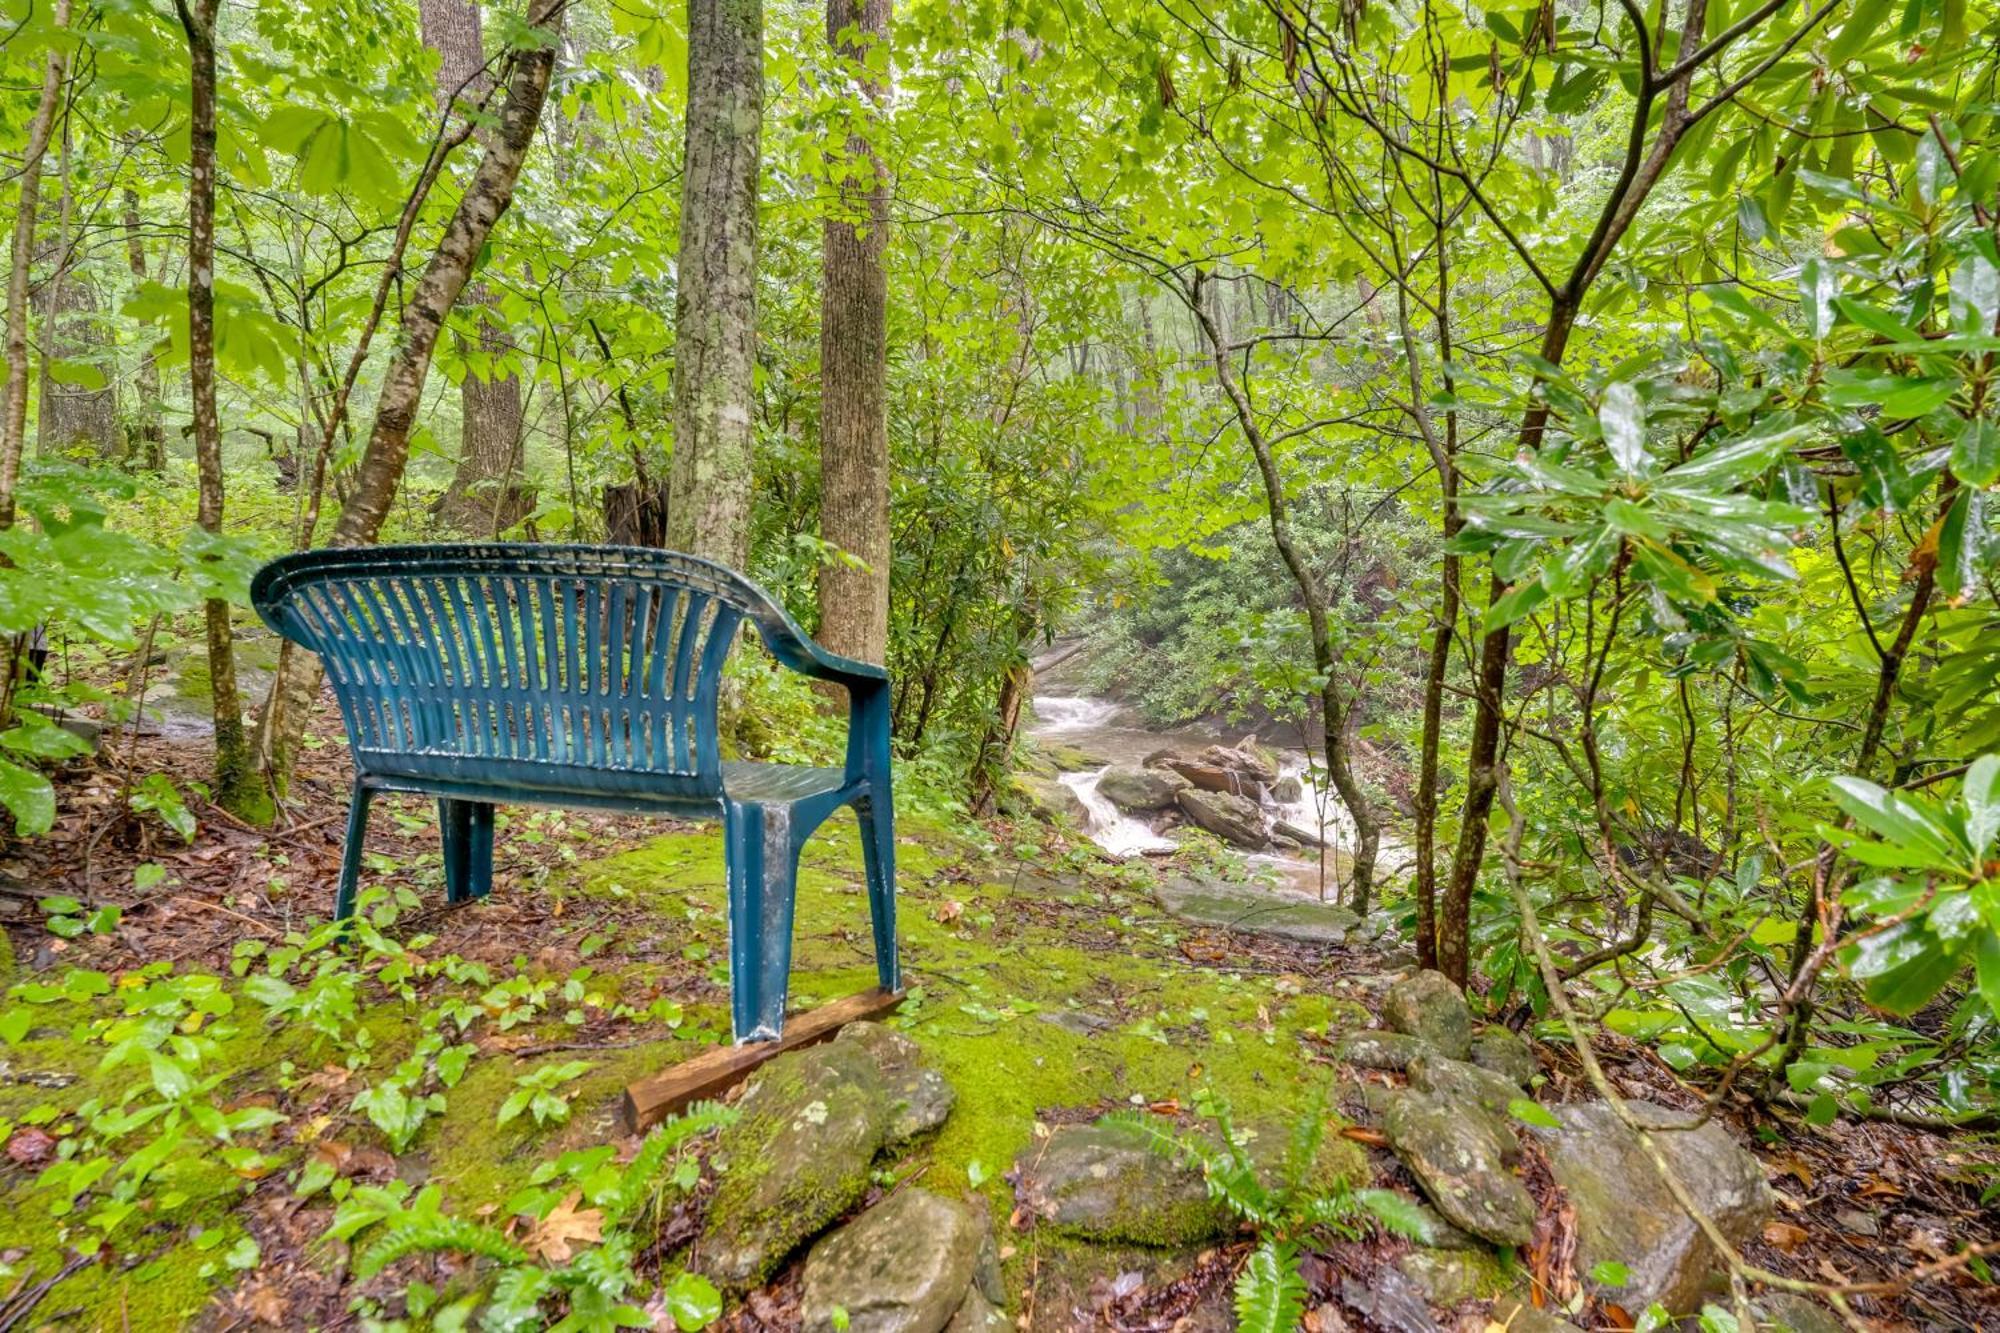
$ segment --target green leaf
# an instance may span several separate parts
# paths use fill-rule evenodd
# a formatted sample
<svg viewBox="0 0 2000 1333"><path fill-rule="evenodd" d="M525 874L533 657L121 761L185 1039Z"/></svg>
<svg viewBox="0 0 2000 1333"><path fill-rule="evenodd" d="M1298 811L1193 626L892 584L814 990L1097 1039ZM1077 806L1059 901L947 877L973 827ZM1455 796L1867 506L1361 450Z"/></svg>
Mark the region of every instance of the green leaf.
<svg viewBox="0 0 2000 1333"><path fill-rule="evenodd" d="M35 712L18 713L15 726L0 734L0 745L19 753L42 759L62 760L90 753L92 746L78 735Z"/></svg>
<svg viewBox="0 0 2000 1333"><path fill-rule="evenodd" d="M1510 1115L1524 1123L1542 1128L1560 1130L1561 1122L1545 1108L1533 1101L1525 1098L1514 1098L1509 1101L1508 1108Z"/></svg>
<svg viewBox="0 0 2000 1333"><path fill-rule="evenodd" d="M1645 407L1633 384L1621 381L1607 387L1599 413L1599 421L1607 445L1621 472L1629 476L1638 475L1647 460Z"/></svg>
<svg viewBox="0 0 2000 1333"><path fill-rule="evenodd" d="M1593 1281L1605 1286L1622 1287L1630 1281L1630 1270L1625 1264L1615 1261L1605 1260L1592 1267L1590 1275Z"/></svg>
<svg viewBox="0 0 2000 1333"><path fill-rule="evenodd" d="M47 778L40 772L0 759L0 802L14 817L16 834L25 837L46 833L53 825L55 814L54 790Z"/></svg>
<svg viewBox="0 0 2000 1333"><path fill-rule="evenodd" d="M1548 598L1548 588L1537 578L1517 585L1489 607L1483 621L1483 629L1488 632L1511 624L1528 614Z"/></svg>
<svg viewBox="0 0 2000 1333"><path fill-rule="evenodd" d="M663 1287L662 1294L667 1309L680 1333L697 1333L720 1318L722 1307L720 1294L708 1279L699 1274L684 1271Z"/></svg>
<svg viewBox="0 0 2000 1333"><path fill-rule="evenodd" d="M1233 1295L1239 1333L1295 1333L1304 1314L1306 1287L1299 1271L1296 1247L1267 1239L1252 1253L1238 1277Z"/></svg>
<svg viewBox="0 0 2000 1333"><path fill-rule="evenodd" d="M1421 1242L1434 1230L1430 1215L1415 1201L1393 1190L1374 1188L1354 1190L1354 1200L1378 1221L1385 1230L1395 1235Z"/></svg>
<svg viewBox="0 0 2000 1333"><path fill-rule="evenodd" d="M1953 445L1951 456L1951 469L1963 484L1977 488L1985 487L2000 479L2000 428L1984 418L1973 418L1966 421Z"/></svg>
<svg viewBox="0 0 2000 1333"><path fill-rule="evenodd" d="M1967 838L1975 858L1984 859L1993 846L1996 835L2000 835L2000 753L1981 756L1971 764L1961 784L1960 799L1965 806Z"/></svg>
<svg viewBox="0 0 2000 1333"><path fill-rule="evenodd" d="M1832 265L1817 256L1806 261L1800 269L1798 284L1802 302L1801 308L1808 331L1815 340L1825 338L1834 323L1835 301L1839 294L1838 274Z"/></svg>
<svg viewBox="0 0 2000 1333"><path fill-rule="evenodd" d="M1835 803L1865 829L1919 858L1918 863L1956 869L1965 853L1949 827L1924 799L1886 790L1859 777L1843 776L1832 779Z"/></svg>

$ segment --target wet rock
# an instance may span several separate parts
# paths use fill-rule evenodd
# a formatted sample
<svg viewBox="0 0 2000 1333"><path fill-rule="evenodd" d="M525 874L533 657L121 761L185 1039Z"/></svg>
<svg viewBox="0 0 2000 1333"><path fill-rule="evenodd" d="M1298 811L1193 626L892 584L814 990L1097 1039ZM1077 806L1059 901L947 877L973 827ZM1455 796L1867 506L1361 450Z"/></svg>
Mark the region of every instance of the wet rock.
<svg viewBox="0 0 2000 1333"><path fill-rule="evenodd" d="M1177 751L1170 747L1163 747L1147 754L1141 761L1141 766L1147 768L1156 768L1184 757Z"/></svg>
<svg viewBox="0 0 2000 1333"><path fill-rule="evenodd" d="M1419 1054L1407 1064L1410 1089L1443 1103L1478 1107L1497 1116L1507 1116L1512 1101L1524 1099L1522 1090L1506 1077L1468 1062L1449 1059L1434 1053Z"/></svg>
<svg viewBox="0 0 2000 1333"><path fill-rule="evenodd" d="M1440 1250L1420 1248L1403 1255L1397 1266L1435 1305L1450 1307L1469 1300L1491 1298L1511 1285L1509 1279L1490 1250Z"/></svg>
<svg viewBox="0 0 2000 1333"><path fill-rule="evenodd" d="M1179 775L1198 790L1240 796L1254 803L1261 803L1265 793L1264 784L1256 778L1233 769L1188 760L1177 757L1165 761L1164 767Z"/></svg>
<svg viewBox="0 0 2000 1333"><path fill-rule="evenodd" d="M1314 831L1287 821L1280 820L1273 823L1274 832L1292 839L1304 846L1315 848L1323 848L1328 844Z"/></svg>
<svg viewBox="0 0 2000 1333"><path fill-rule="evenodd" d="M1240 847L1250 850L1264 850L1269 844L1262 813L1256 804L1246 798L1228 793L1186 789L1177 794L1177 806L1191 823Z"/></svg>
<svg viewBox="0 0 2000 1333"><path fill-rule="evenodd" d="M1422 1039L1398 1032L1378 1030L1350 1031L1339 1037L1331 1050L1335 1058L1359 1067L1399 1072L1407 1068L1411 1060L1436 1050Z"/></svg>
<svg viewBox="0 0 2000 1333"><path fill-rule="evenodd" d="M1411 1210L1417 1225L1412 1239L1419 1245L1439 1250L1485 1250L1485 1242L1451 1223L1434 1209L1422 1203L1412 1203Z"/></svg>
<svg viewBox="0 0 2000 1333"><path fill-rule="evenodd" d="M1459 989L1439 972L1426 968L1390 987L1384 999L1383 1014L1385 1021L1395 1030L1426 1039L1448 1058L1465 1060L1471 1049L1471 1014Z"/></svg>
<svg viewBox="0 0 2000 1333"><path fill-rule="evenodd" d="M1780 1292L1772 1292L1753 1300L1751 1309L1761 1333L1845 1333L1845 1325L1827 1308L1802 1295Z"/></svg>
<svg viewBox="0 0 2000 1333"><path fill-rule="evenodd" d="M1049 823L1066 822L1079 829L1088 828L1089 818L1087 809L1074 789L1059 780L1029 775L1016 775L1014 783L1036 818Z"/></svg>
<svg viewBox="0 0 2000 1333"><path fill-rule="evenodd" d="M1188 781L1172 769L1121 765L1109 766L1098 778L1097 793L1122 811L1129 813L1145 813L1173 807L1179 793L1188 789Z"/></svg>
<svg viewBox="0 0 2000 1333"><path fill-rule="evenodd" d="M1673 1198L1634 1134L1605 1102L1590 1102L1554 1108L1562 1129L1534 1131L1545 1146L1553 1172L1576 1208L1578 1239L1577 1271L1586 1272L1607 1260L1625 1265L1630 1278L1623 1286L1607 1289L1604 1298L1628 1310L1642 1310L1657 1301L1675 1314L1698 1309L1704 1297L1719 1289L1726 1275L1720 1258ZM1760 1164L1721 1124L1711 1121L1689 1130L1694 1118L1655 1104L1634 1101L1625 1104L1651 1135L1693 1199L1733 1244L1743 1244L1758 1236L1774 1202Z"/></svg>
<svg viewBox="0 0 2000 1333"><path fill-rule="evenodd" d="M968 1208L917 1187L901 1188L814 1246L805 1265L801 1303L802 1326L811 1333L834 1333L836 1310L844 1310L850 1333L938 1333L954 1320L970 1293L982 1231Z"/></svg>
<svg viewBox="0 0 2000 1333"><path fill-rule="evenodd" d="M1519 1145L1504 1122L1474 1106L1445 1103L1408 1091L1391 1101L1382 1127L1397 1156L1409 1168L1441 1214L1451 1223L1500 1245L1526 1244L1530 1238L1537 1205L1508 1166L1518 1157Z"/></svg>
<svg viewBox="0 0 2000 1333"><path fill-rule="evenodd" d="M1472 1063L1502 1076L1519 1086L1526 1087L1540 1071L1539 1062L1533 1050L1525 1040L1504 1027L1490 1026L1482 1029L1473 1036L1470 1055Z"/></svg>
<svg viewBox="0 0 2000 1333"><path fill-rule="evenodd" d="M1278 894L1259 886L1221 881L1203 882L1186 879L1168 879L1155 886L1154 897L1164 911L1184 921L1311 944L1330 945L1342 943L1360 918L1348 908L1304 898Z"/></svg>
<svg viewBox="0 0 2000 1333"><path fill-rule="evenodd" d="M1438 1333L1439 1327L1431 1315L1422 1290L1398 1268L1385 1266L1372 1271L1365 1283L1352 1277L1342 1277L1340 1291L1342 1304L1366 1317L1370 1328L1390 1333Z"/></svg>
<svg viewBox="0 0 2000 1333"><path fill-rule="evenodd" d="M888 1105L888 1119L884 1136L885 1146L893 1146L941 1127L955 1103L955 1091L939 1072L924 1065L920 1048L905 1035L876 1022L857 1022L844 1028L835 1041L855 1044L867 1050L880 1074Z"/></svg>
<svg viewBox="0 0 2000 1333"><path fill-rule="evenodd" d="M715 1154L725 1169L709 1212L700 1251L702 1271L724 1288L737 1289L758 1284L793 1249L857 1203L867 1190L870 1164L886 1139L892 1115L885 1083L864 1043L838 1041L781 1055L762 1070L739 1101L739 1119L720 1133Z"/></svg>
<svg viewBox="0 0 2000 1333"><path fill-rule="evenodd" d="M1155 1151L1142 1131L1115 1122L1057 1127L1045 1142L1032 1144L1017 1162L1016 1191L1021 1208L1044 1224L1088 1239L1131 1242L1151 1246L1186 1246L1212 1239L1228 1230L1229 1217L1209 1196L1200 1174Z"/></svg>
<svg viewBox="0 0 2000 1333"><path fill-rule="evenodd" d="M1294 804L1302 800L1304 795L1304 786L1298 775L1286 775L1280 777L1271 785L1270 794L1273 800L1282 804Z"/></svg>
<svg viewBox="0 0 2000 1333"><path fill-rule="evenodd" d="M1238 746L1211 745L1200 752L1198 758L1200 763L1242 774L1267 786L1275 782L1278 777L1277 765L1247 742Z"/></svg>

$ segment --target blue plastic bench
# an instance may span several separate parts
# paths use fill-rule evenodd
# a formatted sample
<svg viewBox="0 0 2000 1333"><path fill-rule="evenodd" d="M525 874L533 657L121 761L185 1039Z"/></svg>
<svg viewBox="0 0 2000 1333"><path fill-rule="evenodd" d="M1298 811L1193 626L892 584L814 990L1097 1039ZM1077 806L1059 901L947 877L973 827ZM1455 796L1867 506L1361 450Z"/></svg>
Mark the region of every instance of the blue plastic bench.
<svg viewBox="0 0 2000 1333"><path fill-rule="evenodd" d="M524 803L716 818L725 824L734 1033L738 1042L778 1038L784 1021L798 856L811 833L842 805L854 805L860 824L879 978L885 992L898 989L888 691L883 669L831 654L812 641L766 593L732 570L685 554L641 548L515 544L325 549L287 555L263 567L252 584L253 604L272 630L320 655L342 710L356 772L336 908L341 919L351 916L370 799L378 791L420 792L438 798L448 898L455 903L486 895L491 885L494 804ZM845 768L722 762L718 747L718 698L724 662L746 617L778 660L795 671L845 686L851 700Z"/></svg>

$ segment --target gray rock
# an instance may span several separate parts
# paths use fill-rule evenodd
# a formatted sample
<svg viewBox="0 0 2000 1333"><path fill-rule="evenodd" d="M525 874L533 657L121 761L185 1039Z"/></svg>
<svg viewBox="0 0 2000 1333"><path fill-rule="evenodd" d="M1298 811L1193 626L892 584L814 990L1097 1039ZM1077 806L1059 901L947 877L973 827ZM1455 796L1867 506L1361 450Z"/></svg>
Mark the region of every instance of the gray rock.
<svg viewBox="0 0 2000 1333"><path fill-rule="evenodd" d="M1165 1247L1195 1245L1225 1233L1230 1222L1224 1210L1210 1199L1201 1175L1154 1150L1143 1132L1119 1123L1056 1127L1046 1141L1030 1145L1017 1162L1016 1191L1021 1208L1044 1224L1085 1238Z"/></svg>
<svg viewBox="0 0 2000 1333"><path fill-rule="evenodd" d="M1258 806L1246 798L1223 792L1209 792L1187 788L1176 796L1178 807L1191 823L1247 850L1262 850L1270 845L1262 814Z"/></svg>
<svg viewBox="0 0 2000 1333"><path fill-rule="evenodd" d="M1450 1059L1465 1060L1471 1047L1471 1014L1459 989L1439 972L1425 969L1391 986L1384 999L1383 1016L1392 1029L1424 1038Z"/></svg>
<svg viewBox="0 0 2000 1333"><path fill-rule="evenodd" d="M1519 1145L1504 1122L1474 1106L1439 1102L1419 1093L1407 1092L1390 1102L1383 1129L1399 1159L1408 1167L1442 1215L1453 1224L1498 1244L1517 1245L1529 1242L1537 1205L1508 1166L1518 1157Z"/></svg>
<svg viewBox="0 0 2000 1333"><path fill-rule="evenodd" d="M1295 775L1286 775L1279 778L1271 785L1270 794L1273 800L1283 804L1293 804L1303 799L1304 787L1299 777Z"/></svg>
<svg viewBox="0 0 2000 1333"><path fill-rule="evenodd" d="M1117 808L1128 813L1144 813L1173 807L1179 793L1188 789L1190 784L1179 774L1167 768L1146 768L1134 765L1118 764L1107 768L1098 779L1096 791Z"/></svg>
<svg viewBox="0 0 2000 1333"><path fill-rule="evenodd" d="M1794 1293L1772 1292L1754 1299L1751 1307L1760 1333L1845 1333L1845 1326L1831 1311L1808 1298Z"/></svg>
<svg viewBox="0 0 2000 1333"><path fill-rule="evenodd" d="M1089 821L1088 810L1074 789L1059 780L1031 775L1017 775L1014 781L1036 817L1047 823L1066 822L1079 829L1087 829Z"/></svg>
<svg viewBox="0 0 2000 1333"><path fill-rule="evenodd" d="M1436 1306L1451 1307L1469 1300L1490 1298L1510 1285L1509 1275L1503 1270L1490 1250L1442 1250L1418 1248L1402 1256L1397 1266Z"/></svg>
<svg viewBox="0 0 2000 1333"><path fill-rule="evenodd" d="M1265 794L1265 787L1261 781L1238 770L1172 756L1161 765L1181 776L1199 790L1240 796L1254 803L1261 803Z"/></svg>
<svg viewBox="0 0 2000 1333"><path fill-rule="evenodd" d="M1327 845L1317 832L1287 821L1280 820L1274 822L1273 828L1275 833L1285 836L1305 847L1316 848L1323 848Z"/></svg>
<svg viewBox="0 0 2000 1333"><path fill-rule="evenodd" d="M1013 1325L1000 1310L976 1288L967 1292L965 1299L947 1326L947 1333L1009 1333Z"/></svg>
<svg viewBox="0 0 2000 1333"><path fill-rule="evenodd" d="M1343 1305L1368 1317L1368 1327L1388 1333L1438 1333L1439 1326L1431 1315L1423 1291L1398 1268L1385 1266L1371 1272L1366 1283L1345 1275L1341 1280L1340 1293Z"/></svg>
<svg viewBox="0 0 2000 1333"><path fill-rule="evenodd" d="M938 1333L953 1321L970 1293L982 1231L968 1208L918 1188L907 1186L886 1198L814 1245L805 1265L801 1309L803 1327L811 1333L834 1333L836 1310L845 1310L849 1333Z"/></svg>
<svg viewBox="0 0 2000 1333"><path fill-rule="evenodd" d="M699 1250L701 1271L727 1289L747 1288L761 1282L789 1252L857 1203L867 1191L870 1165L885 1141L892 1114L882 1076L863 1042L835 1042L781 1055L759 1072L739 1103L739 1119L719 1134L715 1154L723 1168Z"/></svg>
<svg viewBox="0 0 2000 1333"><path fill-rule="evenodd" d="M880 1073L888 1102L889 1118L884 1137L885 1146L893 1146L941 1127L955 1102L955 1091L939 1072L924 1065L920 1048L903 1034L876 1022L858 1022L844 1028L835 1041L853 1043L866 1049Z"/></svg>
<svg viewBox="0 0 2000 1333"><path fill-rule="evenodd" d="M1604 1298L1628 1310L1642 1310L1657 1301L1676 1314L1696 1310L1705 1296L1720 1289L1726 1275L1721 1259L1671 1195L1634 1134L1605 1102L1590 1102L1554 1108L1562 1129L1535 1131L1544 1144L1554 1174L1576 1208L1578 1240L1577 1270L1585 1273L1604 1261L1622 1263L1630 1273L1627 1284L1606 1290ZM1716 1121L1687 1130L1694 1118L1648 1102L1625 1103L1651 1135L1695 1202L1733 1244L1744 1244L1758 1235L1772 1211L1773 1198L1759 1162Z"/></svg>
<svg viewBox="0 0 2000 1333"><path fill-rule="evenodd" d="M1440 1250L1483 1250L1487 1248L1484 1241L1449 1222L1433 1208L1419 1202L1411 1205L1414 1216L1418 1224L1413 1240L1419 1245Z"/></svg>
<svg viewBox="0 0 2000 1333"><path fill-rule="evenodd" d="M1349 909L1304 898L1279 894L1260 886L1219 881L1201 882L1183 878L1163 880L1154 889L1155 899L1167 913L1188 922L1280 938L1299 943L1329 945L1342 943L1359 918Z"/></svg>
<svg viewBox="0 0 2000 1333"><path fill-rule="evenodd" d="M1412 1060L1427 1054L1435 1054L1435 1048L1421 1038L1398 1032L1369 1029L1349 1032L1339 1037L1331 1049L1335 1058L1359 1067L1399 1072L1407 1068Z"/></svg>
<svg viewBox="0 0 2000 1333"><path fill-rule="evenodd" d="M1539 1062L1533 1050L1525 1040L1504 1027L1487 1026L1473 1036L1470 1056L1472 1063L1501 1075L1521 1087L1526 1087L1540 1071Z"/></svg>
<svg viewBox="0 0 2000 1333"><path fill-rule="evenodd" d="M1116 1028L1116 1023L1103 1016L1080 1010L1038 1010L1035 1017L1075 1036L1088 1037Z"/></svg>
<svg viewBox="0 0 2000 1333"><path fill-rule="evenodd" d="M1407 1065L1410 1088L1437 1101L1449 1104L1474 1105L1498 1116L1508 1116L1512 1101L1524 1099L1522 1090L1506 1077L1465 1061L1453 1060L1432 1053L1417 1055Z"/></svg>
<svg viewBox="0 0 2000 1333"><path fill-rule="evenodd" d="M1201 763L1243 774L1266 786L1275 782L1278 777L1276 765L1248 741L1238 746L1213 745L1204 749L1197 758Z"/></svg>

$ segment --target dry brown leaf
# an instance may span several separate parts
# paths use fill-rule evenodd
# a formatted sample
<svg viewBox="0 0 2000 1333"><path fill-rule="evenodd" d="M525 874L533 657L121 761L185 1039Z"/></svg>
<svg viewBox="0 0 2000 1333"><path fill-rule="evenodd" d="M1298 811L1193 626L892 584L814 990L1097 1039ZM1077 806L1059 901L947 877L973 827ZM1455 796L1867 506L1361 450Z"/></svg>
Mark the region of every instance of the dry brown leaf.
<svg viewBox="0 0 2000 1333"><path fill-rule="evenodd" d="M6 1145L6 1156L17 1165L28 1166L39 1165L53 1158L56 1146L54 1138L45 1131L37 1127L29 1126L16 1130L8 1139Z"/></svg>
<svg viewBox="0 0 2000 1333"><path fill-rule="evenodd" d="M234 1302L243 1313L263 1324L281 1328L287 1326L288 1302L275 1287L268 1283L259 1283L237 1294Z"/></svg>
<svg viewBox="0 0 2000 1333"><path fill-rule="evenodd" d="M1762 1234L1764 1241L1788 1253L1805 1243L1809 1234L1806 1229L1793 1223L1781 1221L1771 1221L1764 1226Z"/></svg>
<svg viewBox="0 0 2000 1333"><path fill-rule="evenodd" d="M961 918L965 910L964 904L956 900L948 900L939 906L934 915L935 920L943 924L949 924Z"/></svg>
<svg viewBox="0 0 2000 1333"><path fill-rule="evenodd" d="M531 1229L524 1246L531 1252L554 1263L566 1263L573 1257L575 1245L601 1241L603 1211L595 1208L580 1209L576 1207L581 1198L581 1191L574 1191Z"/></svg>

